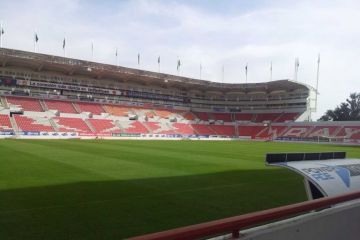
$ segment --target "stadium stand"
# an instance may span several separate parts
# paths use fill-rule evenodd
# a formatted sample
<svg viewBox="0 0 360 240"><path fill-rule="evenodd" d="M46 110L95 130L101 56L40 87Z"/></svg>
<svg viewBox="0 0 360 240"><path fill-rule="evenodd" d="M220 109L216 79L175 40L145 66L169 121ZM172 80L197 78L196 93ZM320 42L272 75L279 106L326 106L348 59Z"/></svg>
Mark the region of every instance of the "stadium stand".
<svg viewBox="0 0 360 240"><path fill-rule="evenodd" d="M38 99L28 98L11 97L7 97L6 99L10 106L13 106L21 108L25 111L29 111L42 112L43 110Z"/></svg>
<svg viewBox="0 0 360 240"><path fill-rule="evenodd" d="M115 125L113 121L108 119L88 119L89 122L93 128L96 133L120 133L120 129L119 127Z"/></svg>
<svg viewBox="0 0 360 240"><path fill-rule="evenodd" d="M56 117L54 118L53 118L55 123L57 124L60 132L65 132L67 131L74 132L72 131L86 133L91 133L92 131L82 118L70 118L60 117Z"/></svg>
<svg viewBox="0 0 360 240"><path fill-rule="evenodd" d="M214 115L215 120L221 120L225 122L230 122L234 121L232 119L232 117L230 113L212 113L213 117Z"/></svg>
<svg viewBox="0 0 360 240"><path fill-rule="evenodd" d="M235 119L239 121L250 121L252 120L254 116L253 114L245 113L236 113L235 115Z"/></svg>
<svg viewBox="0 0 360 240"><path fill-rule="evenodd" d="M121 124L123 128L123 132L125 133L132 134L144 134L149 133L149 131L141 122L137 121L135 121L128 123L123 122L119 123Z"/></svg>
<svg viewBox="0 0 360 240"><path fill-rule="evenodd" d="M338 131L337 137L347 139L360 139L360 126L343 126L339 132Z"/></svg>
<svg viewBox="0 0 360 240"><path fill-rule="evenodd" d="M89 112L95 115L100 115L105 112L103 108L100 104L96 104L80 102L78 103L76 103L76 105L80 111L81 112Z"/></svg>
<svg viewBox="0 0 360 240"><path fill-rule="evenodd" d="M63 101L51 100L46 100L44 101L49 111L50 110L57 110L62 113L73 113L73 114L77 113L77 112L74 107L72 103L70 102Z"/></svg>
<svg viewBox="0 0 360 240"><path fill-rule="evenodd" d="M132 113L130 108L126 107L119 106L113 105L105 105L104 108L106 111L106 112L115 116L127 116Z"/></svg>
<svg viewBox="0 0 360 240"><path fill-rule="evenodd" d="M173 123L173 127L175 132L179 134L186 135L191 135L196 134L195 130L192 128L190 124L180 123Z"/></svg>
<svg viewBox="0 0 360 240"><path fill-rule="evenodd" d="M245 85L241 84L217 83L152 72L97 63L92 63L91 70L84 73L84 68L88 68L89 63L85 61L1 48L0 53L0 62L6 63L11 60L11 69L5 64L0 74L0 135L4 136L14 128L15 135L20 136L24 131L80 133L84 136L134 134L134 136L159 135L177 135L167 137L196 137L205 138L222 136L240 138L284 140L304 140L325 139L348 142L360 142L360 122L335 123L308 122L311 110L308 104L316 91L310 86L289 80L282 80ZM47 65L47 71L41 71L43 65ZM217 97L212 96L213 91L217 92ZM30 76L26 80L23 76Z"/></svg>
<svg viewBox="0 0 360 240"><path fill-rule="evenodd" d="M216 133L208 126L210 125L198 124L193 124L191 125L192 127L195 131L197 133L201 135L216 135Z"/></svg>
<svg viewBox="0 0 360 240"><path fill-rule="evenodd" d="M243 125L238 127L239 135L240 136L242 136L254 138L256 137L256 135L260 133L260 131L264 130L267 127L261 126L255 126Z"/></svg>
<svg viewBox="0 0 360 240"><path fill-rule="evenodd" d="M7 115L0 115L0 131L11 131L13 130L12 127L9 116Z"/></svg>
<svg viewBox="0 0 360 240"><path fill-rule="evenodd" d="M257 114L256 117L256 122L271 121L276 121L274 120L280 117L280 114L276 113L263 113L261 114Z"/></svg>
<svg viewBox="0 0 360 240"><path fill-rule="evenodd" d="M209 116L207 112L193 112L193 115L194 113L197 117L199 119L203 121L207 121L209 120Z"/></svg>
<svg viewBox="0 0 360 240"><path fill-rule="evenodd" d="M48 132L53 132L54 130L49 121L49 119L45 118L38 117L35 119L26 116L18 115L14 115L14 118L18 127L20 131L29 131Z"/></svg>
<svg viewBox="0 0 360 240"><path fill-rule="evenodd" d="M217 135L231 136L230 137L236 136L235 127L236 126L222 125L211 125L210 127L216 134Z"/></svg>

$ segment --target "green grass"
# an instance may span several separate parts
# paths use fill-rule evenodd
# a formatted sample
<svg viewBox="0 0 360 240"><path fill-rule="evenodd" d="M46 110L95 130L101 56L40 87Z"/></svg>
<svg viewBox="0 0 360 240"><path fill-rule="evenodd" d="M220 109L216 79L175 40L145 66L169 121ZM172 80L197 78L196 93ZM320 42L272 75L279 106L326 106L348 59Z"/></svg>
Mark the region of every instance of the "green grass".
<svg viewBox="0 0 360 240"><path fill-rule="evenodd" d="M0 239L121 239L131 236L193 224L306 200L301 177L285 169L264 166L264 155L268 152L314 151L347 151L350 157L360 157L360 148L328 145L250 142L162 141L95 141L67 140L0 140Z"/></svg>

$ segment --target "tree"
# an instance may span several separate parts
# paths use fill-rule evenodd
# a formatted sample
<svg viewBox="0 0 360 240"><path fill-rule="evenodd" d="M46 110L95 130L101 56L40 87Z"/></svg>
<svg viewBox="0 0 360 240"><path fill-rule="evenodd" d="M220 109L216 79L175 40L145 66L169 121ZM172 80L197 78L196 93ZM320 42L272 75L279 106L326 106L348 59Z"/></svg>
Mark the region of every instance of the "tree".
<svg viewBox="0 0 360 240"><path fill-rule="evenodd" d="M333 110L327 110L325 114L318 120L323 121L360 121L360 93L351 93L349 98L344 102L342 103Z"/></svg>

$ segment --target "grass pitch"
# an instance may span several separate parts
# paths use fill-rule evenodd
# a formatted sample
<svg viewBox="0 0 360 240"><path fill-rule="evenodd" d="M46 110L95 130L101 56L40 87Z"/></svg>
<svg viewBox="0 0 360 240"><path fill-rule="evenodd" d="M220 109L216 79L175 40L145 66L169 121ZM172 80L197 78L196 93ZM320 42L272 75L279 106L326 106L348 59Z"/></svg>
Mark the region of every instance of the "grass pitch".
<svg viewBox="0 0 360 240"><path fill-rule="evenodd" d="M0 239L121 239L131 236L198 223L306 200L305 193L301 177L285 169L264 166L264 155L268 152L319 151L347 151L349 157L360 157L360 148L328 145L255 142L234 142L180 141L100 141L62 140L0 140Z"/></svg>

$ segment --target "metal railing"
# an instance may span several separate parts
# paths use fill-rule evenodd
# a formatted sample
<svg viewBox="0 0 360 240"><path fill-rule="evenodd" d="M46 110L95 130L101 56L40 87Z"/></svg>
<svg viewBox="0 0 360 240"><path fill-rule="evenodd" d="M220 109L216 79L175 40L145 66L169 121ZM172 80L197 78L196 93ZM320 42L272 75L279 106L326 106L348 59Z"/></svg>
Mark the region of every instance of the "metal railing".
<svg viewBox="0 0 360 240"><path fill-rule="evenodd" d="M280 207L262 211L242 215L223 219L180 228L131 238L128 240L186 240L203 239L207 237L212 237L231 233L234 239L241 237L239 231L253 226L275 221L276 220L285 219L293 216L303 214L315 210L323 209L331 206L337 204L360 198L360 192L354 192L333 197L328 197Z"/></svg>

